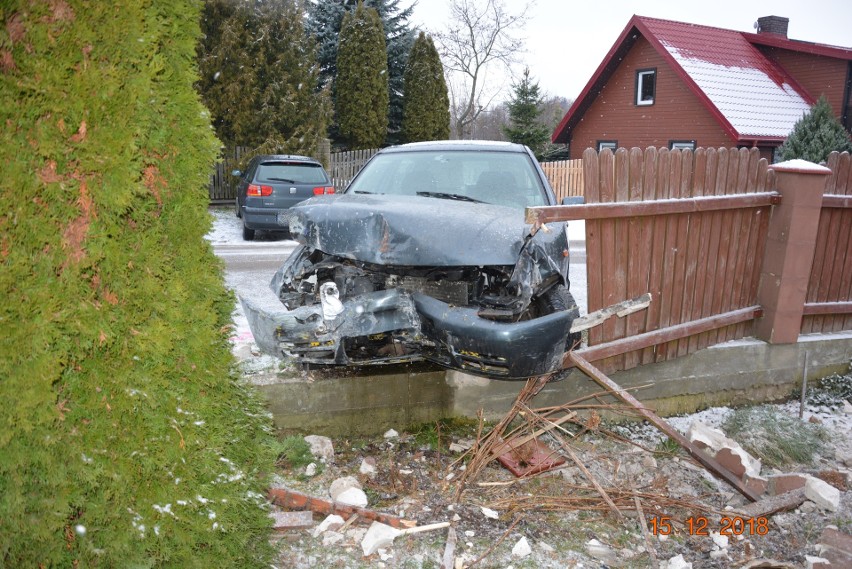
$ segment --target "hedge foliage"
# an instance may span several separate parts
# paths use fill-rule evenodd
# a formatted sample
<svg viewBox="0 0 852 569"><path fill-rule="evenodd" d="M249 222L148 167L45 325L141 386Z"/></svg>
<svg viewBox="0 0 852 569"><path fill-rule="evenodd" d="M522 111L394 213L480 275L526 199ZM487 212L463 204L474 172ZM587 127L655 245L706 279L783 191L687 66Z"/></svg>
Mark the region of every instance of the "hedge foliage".
<svg viewBox="0 0 852 569"><path fill-rule="evenodd" d="M203 237L210 225L205 184L219 145L193 87L200 4L185 0L128 0L117 4L79 0L10 0L0 4L0 161L3 165L0 224L0 398L0 565L7 567L166 567L269 566L269 530L259 474L272 466L273 441L263 407L236 379L226 333L233 301L222 285L221 268Z"/></svg>

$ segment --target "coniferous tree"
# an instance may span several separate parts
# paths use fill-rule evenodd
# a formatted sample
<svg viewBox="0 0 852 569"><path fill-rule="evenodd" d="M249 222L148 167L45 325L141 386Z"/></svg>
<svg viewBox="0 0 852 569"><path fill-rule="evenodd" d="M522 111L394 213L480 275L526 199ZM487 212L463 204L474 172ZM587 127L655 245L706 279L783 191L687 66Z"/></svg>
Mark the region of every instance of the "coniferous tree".
<svg viewBox="0 0 852 569"><path fill-rule="evenodd" d="M359 3L355 11L345 13L340 33L337 66L337 82L336 113L340 134L349 144L351 148L376 148L385 141L388 123L388 83L384 33L382 23L376 10Z"/></svg>
<svg viewBox="0 0 852 569"><path fill-rule="evenodd" d="M402 124L404 75L407 61L415 36L408 23L413 10L413 6L403 9L399 8L400 0L363 0L364 5L376 9L384 27L387 58L389 93L388 142L397 142ZM337 56L339 41L339 34L345 13L355 10L359 0L315 0L308 5L308 19L306 24L308 31L316 40L318 48L317 54L322 84L332 88L332 96L336 99L336 88L334 84L337 74ZM332 138L339 138L334 127L331 133Z"/></svg>
<svg viewBox="0 0 852 569"><path fill-rule="evenodd" d="M212 115L214 125L221 140L228 146L265 147L267 151L314 154L321 139L325 137L331 113L330 98L326 89L317 91L319 72L316 64L314 40L304 31L301 3L296 0L270 0L235 4L227 0L213 0L205 3L202 24L204 36L199 47L200 78L198 88Z"/></svg>
<svg viewBox="0 0 852 569"><path fill-rule="evenodd" d="M228 332L235 301L224 287L221 263L204 237L210 227L208 173L220 146L193 83L198 78L195 59L201 4L195 0L102 2L3 0L0 18L0 162L4 165L0 188L0 344L0 555L2 567L269 567L273 560L264 476L274 468L276 444L259 398L237 380Z"/></svg>
<svg viewBox="0 0 852 569"><path fill-rule="evenodd" d="M448 91L440 58L431 37L421 32L414 44L410 53L405 74L404 110L402 127L404 139L408 142L445 139L449 138L450 120Z"/></svg>
<svg viewBox="0 0 852 569"><path fill-rule="evenodd" d="M832 151L852 151L852 145L849 134L834 114L827 100L822 96L812 108L797 121L788 137L779 149L779 154L782 160L802 159L817 163L824 162Z"/></svg>
<svg viewBox="0 0 852 569"><path fill-rule="evenodd" d="M521 81L513 86L513 97L508 103L510 126L504 127L504 132L510 141L528 146L537 156L541 156L549 141L549 129L538 121L541 112L540 108L544 99L540 94L538 83L534 83L530 77L530 72L527 68Z"/></svg>

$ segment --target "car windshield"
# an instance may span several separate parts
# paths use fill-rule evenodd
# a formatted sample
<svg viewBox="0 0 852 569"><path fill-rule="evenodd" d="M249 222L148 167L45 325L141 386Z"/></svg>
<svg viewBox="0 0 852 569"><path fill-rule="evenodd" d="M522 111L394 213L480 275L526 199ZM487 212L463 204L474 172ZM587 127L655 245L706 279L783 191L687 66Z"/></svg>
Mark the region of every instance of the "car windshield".
<svg viewBox="0 0 852 569"><path fill-rule="evenodd" d="M439 199L483 202L520 208L547 205L544 188L532 161L526 154L518 152L455 150L432 150L426 151L392 152L376 155L364 168L348 187L345 193L354 193L400 195L419 195Z"/></svg>
<svg viewBox="0 0 852 569"><path fill-rule="evenodd" d="M311 184L324 184L327 180L325 173L321 166L317 164L298 162L264 162L259 165L256 177L256 181L281 182Z"/></svg>

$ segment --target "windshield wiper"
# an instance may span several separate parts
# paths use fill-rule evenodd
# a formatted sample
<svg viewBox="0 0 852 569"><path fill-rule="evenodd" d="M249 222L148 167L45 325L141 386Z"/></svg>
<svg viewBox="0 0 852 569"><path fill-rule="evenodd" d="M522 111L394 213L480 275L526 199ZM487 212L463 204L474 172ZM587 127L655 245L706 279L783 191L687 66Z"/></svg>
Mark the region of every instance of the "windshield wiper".
<svg viewBox="0 0 852 569"><path fill-rule="evenodd" d="M351 193L358 194L375 194L375 192L368 191L362 190L355 190Z"/></svg>
<svg viewBox="0 0 852 569"><path fill-rule="evenodd" d="M485 203L480 200L475 199L468 196L457 194L438 192L426 192L422 191L417 193L418 196L430 197L470 202L481 203Z"/></svg>
<svg viewBox="0 0 852 569"><path fill-rule="evenodd" d="M272 182L273 181L277 181L289 183L296 183L294 180L281 178L274 177L266 178Z"/></svg>

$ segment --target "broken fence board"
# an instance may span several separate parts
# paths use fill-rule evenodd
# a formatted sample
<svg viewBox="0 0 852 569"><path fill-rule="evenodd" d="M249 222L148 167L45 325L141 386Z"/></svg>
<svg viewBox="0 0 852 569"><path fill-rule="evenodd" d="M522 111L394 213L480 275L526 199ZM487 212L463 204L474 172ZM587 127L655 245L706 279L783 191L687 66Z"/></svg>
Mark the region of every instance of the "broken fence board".
<svg viewBox="0 0 852 569"><path fill-rule="evenodd" d="M608 389L613 396L632 406L644 417L655 426L676 442L694 458L707 469L730 484L753 503L758 500L759 496L745 485L742 480L738 478L714 459L710 458L664 420L648 409L638 400L582 357L570 351L567 355L575 366L600 385Z"/></svg>

